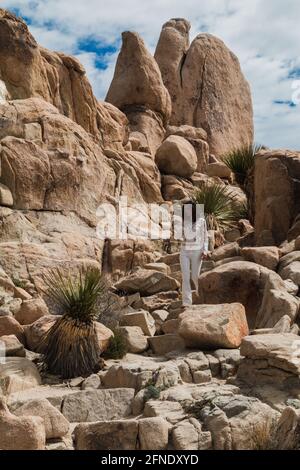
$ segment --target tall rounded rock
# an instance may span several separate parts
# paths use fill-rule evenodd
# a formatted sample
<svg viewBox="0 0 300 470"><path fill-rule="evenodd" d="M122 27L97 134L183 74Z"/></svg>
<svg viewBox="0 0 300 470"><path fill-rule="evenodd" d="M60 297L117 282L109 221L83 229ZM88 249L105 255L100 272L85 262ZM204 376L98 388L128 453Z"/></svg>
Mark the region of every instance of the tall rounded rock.
<svg viewBox="0 0 300 470"><path fill-rule="evenodd" d="M6 88L12 99L20 99L29 98L30 96L37 95L49 98L49 93L47 89L47 80L45 70L41 65L41 59L39 49L37 43L30 33L26 25L22 20L6 10L0 9L0 70L1 78L5 84Z"/></svg>
<svg viewBox="0 0 300 470"><path fill-rule="evenodd" d="M152 153L154 153L164 136L164 126L170 117L171 111L171 101L168 90L165 88L158 65L146 48L144 43L137 33L127 31L122 34L123 43L117 61L113 79L106 97L106 101L113 104L126 114L130 123L130 127L132 131L138 131L145 135Z"/></svg>
<svg viewBox="0 0 300 470"><path fill-rule="evenodd" d="M183 113L182 118L184 123L204 128L207 133L211 153L219 156L235 148L252 143L253 139L253 114L250 88L242 73L238 59L226 46L220 39L208 34L200 34L195 38L190 47L182 71L182 79L184 96Z"/></svg>
<svg viewBox="0 0 300 470"><path fill-rule="evenodd" d="M183 28L183 20L172 20L164 25L155 55L162 72L164 82L169 91L172 98L173 113L170 123L174 125L185 124L205 129L212 154L219 156L234 148L253 143L253 115L251 95L249 86L241 70L238 59L226 46L221 40L209 34L201 34L197 36L187 50L188 38L188 28ZM179 43L178 51L175 49Z"/></svg>
<svg viewBox="0 0 300 470"><path fill-rule="evenodd" d="M137 33L127 31L122 34L122 47L118 57L113 79L105 100L111 103L120 109L126 112L127 108L133 106L143 106L159 113L165 118L170 117L171 107L170 96L162 81L160 70L154 59L147 50L143 41Z"/></svg>
<svg viewBox="0 0 300 470"><path fill-rule="evenodd" d="M160 68L164 83L170 94L172 102L172 114L171 121L176 124L181 111L182 99L182 80L181 71L189 45L189 38L190 24L187 20L179 18L181 19L172 19L165 23L163 26L154 56Z"/></svg>

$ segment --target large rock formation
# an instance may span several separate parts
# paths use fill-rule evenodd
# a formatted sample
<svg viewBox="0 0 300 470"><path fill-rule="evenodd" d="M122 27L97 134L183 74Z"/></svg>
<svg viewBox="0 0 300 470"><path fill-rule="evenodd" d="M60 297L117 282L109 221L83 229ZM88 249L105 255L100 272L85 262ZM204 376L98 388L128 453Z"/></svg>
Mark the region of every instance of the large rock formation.
<svg viewBox="0 0 300 470"><path fill-rule="evenodd" d="M252 111L249 90L237 60L221 41L209 35L199 35L189 47L189 23L181 19L171 20L164 25L154 60L137 34L126 32L106 103L97 103L82 66L74 58L39 47L24 22L4 10L0 10L0 355L6 356L0 367L0 394L6 396L8 407L0 398L0 449L76 449L188 450L268 448L268 444L290 448L298 435L299 381L298 339L300 239L299 196L299 155L286 152L261 154L256 163L255 186L250 177L248 186L256 196L256 235L261 247L255 247L253 230L248 221L242 220L225 232L226 244L215 251L210 259L203 262L203 273L199 280L199 295L193 293L194 306L185 310L181 302L179 253L164 254L171 246L161 240L139 239L138 233L148 234L150 217L148 204L191 197L196 189L215 182L228 185L241 204L246 200L245 192L232 185L230 170L216 158L229 149L252 141ZM113 287L103 294L97 312L103 314L95 325L101 354L106 353L90 376L64 381L41 370L41 339L63 312L50 302L46 305L39 295L44 293L43 271L58 266L74 271L79 267L102 267L110 274ZM128 239L104 241L97 237L98 223L107 207L97 210L101 203L111 203L110 210L118 205L122 195L128 198ZM219 232L210 231L211 250L223 243L225 237ZM128 350L123 359L115 359L123 354L122 335ZM150 228L159 229L153 216ZM70 432L78 422L73 437ZM274 245L290 239L279 247ZM248 322L252 335L248 336Z"/></svg>
<svg viewBox="0 0 300 470"><path fill-rule="evenodd" d="M261 151L256 157L255 162L255 178L254 182L255 202L255 229L256 241L258 245L269 244L267 245L278 244L287 239L292 240L296 238L300 233L300 225L297 221L297 217L300 213L300 153L283 150L274 151L272 150Z"/></svg>
<svg viewBox="0 0 300 470"><path fill-rule="evenodd" d="M39 47L23 21L5 10L0 10L0 81L1 89L0 130L0 217L1 223L0 242L1 264L10 275L23 279L39 279L41 270L62 263L78 264L101 263L103 242L97 239L95 228L97 223L96 210L100 203L112 201L115 205L122 194L128 196L129 200L154 202L161 199L159 171L149 156L139 152L126 153L124 148L128 140L127 117L110 103L99 103L94 96L84 70L77 60L60 53L53 53ZM25 217L23 210L28 211Z"/></svg>
<svg viewBox="0 0 300 470"><path fill-rule="evenodd" d="M232 261L224 264L201 275L199 279L199 296L198 303L216 304L231 303L238 302L245 306L249 328L257 328L272 327L287 313L293 321L297 317L299 306L299 300L287 292L287 289L279 276L272 271L255 263L243 261Z"/></svg>
<svg viewBox="0 0 300 470"><path fill-rule="evenodd" d="M38 98L6 102L0 105L0 163L1 167L0 182L12 196L12 209L0 207L1 228L0 241L1 263L7 272L14 276L23 277L35 277L40 269L68 260L81 259L90 262L101 261L103 241L97 238L95 227L99 221L97 217L97 208L102 203L111 201L115 205L122 194L128 197L128 202L156 202L161 199L160 186L160 175L151 158L139 152L125 153L127 152L106 151L109 157L104 154L102 149L82 127L63 115L52 105ZM23 210L31 211L24 216Z"/></svg>
<svg viewBox="0 0 300 470"><path fill-rule="evenodd" d="M116 202L122 194L134 200L153 202L160 199L160 176L157 168L148 164L149 158L138 152L127 154L124 148L128 140L127 117L110 103L99 104L93 94L83 68L76 59L60 53L53 53L39 47L23 21L6 11L0 10L0 72L1 88L0 131L1 147L0 206L12 207L12 211L1 207L0 216L1 221L0 246L2 264L11 275L33 279L40 269L55 264L80 258L89 262L101 261L102 241L97 239L94 228L97 222L96 213L97 206L108 199ZM15 209L32 211L27 217Z"/></svg>
<svg viewBox="0 0 300 470"><path fill-rule="evenodd" d="M220 156L233 148L252 143L253 139L253 117L251 95L249 86L243 75L237 58L225 45L221 40L209 34L201 34L197 36L189 47L189 23L181 19L168 21L164 26L155 53L155 58L159 65L164 82L170 93L172 100L173 110L170 123L176 125L186 124L196 127L201 127L207 131L211 153Z"/></svg>
<svg viewBox="0 0 300 470"><path fill-rule="evenodd" d="M29 31L24 21L5 10L0 9L0 77L11 99L26 99L32 97L39 97L52 104L63 114L79 124L88 132L94 135L103 146L110 144L120 148L126 140L125 126L126 122L126 117L112 107L99 103L93 94L91 86L88 80L84 69L76 58L60 53L52 52L39 46Z"/></svg>
<svg viewBox="0 0 300 470"><path fill-rule="evenodd" d="M150 149L154 152L164 136L164 125L166 124L171 113L171 102L169 94L163 83L159 69L155 61L151 55L147 50L143 41L137 33L127 32L122 33L122 47L117 61L113 79L105 100L120 108L128 116L131 130L140 132L145 135L147 141Z"/></svg>

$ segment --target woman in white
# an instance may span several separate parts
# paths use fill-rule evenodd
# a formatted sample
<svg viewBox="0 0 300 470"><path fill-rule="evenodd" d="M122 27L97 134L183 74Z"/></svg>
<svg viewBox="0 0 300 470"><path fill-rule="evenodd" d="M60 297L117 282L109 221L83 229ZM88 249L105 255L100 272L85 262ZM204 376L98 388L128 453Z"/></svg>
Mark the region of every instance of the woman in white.
<svg viewBox="0 0 300 470"><path fill-rule="evenodd" d="M183 205L182 211L184 234L184 239L182 243L180 255L180 262L182 273L182 300L183 306L188 306L192 305L192 298L191 279L195 286L196 292L198 295L198 280L200 273L203 259L207 259L209 257L208 246L208 235L206 222L203 212L197 209L197 204L192 201L189 201Z"/></svg>

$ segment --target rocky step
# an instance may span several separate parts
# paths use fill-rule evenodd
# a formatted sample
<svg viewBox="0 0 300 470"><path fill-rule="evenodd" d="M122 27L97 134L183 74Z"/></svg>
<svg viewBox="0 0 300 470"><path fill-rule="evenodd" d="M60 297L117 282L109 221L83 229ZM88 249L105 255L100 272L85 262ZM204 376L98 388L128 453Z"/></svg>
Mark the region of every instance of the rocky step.
<svg viewBox="0 0 300 470"><path fill-rule="evenodd" d="M290 388L299 389L300 385L299 376L300 371L299 336L288 333L276 333L274 334L262 334L245 337L242 341L241 348L241 353L243 357L238 372L238 378L251 385L255 382L255 384L265 385L267 384L275 386L280 389Z"/></svg>
<svg viewBox="0 0 300 470"><path fill-rule="evenodd" d="M215 383L198 385L178 385L163 392L163 396L158 400L149 399L146 403L142 415L134 419L102 421L91 423L84 423L77 425L74 431L76 449L100 450L111 449L125 450L146 449L205 450L209 449L222 450L254 450L268 444L262 436L264 431L276 423L271 439L279 441L278 448L286 448L288 439L292 443L295 437L294 430L299 420L299 414L291 408L286 408L281 414L258 399L242 395L239 388L231 385Z"/></svg>
<svg viewBox="0 0 300 470"><path fill-rule="evenodd" d="M39 398L28 400L14 408L14 414L10 413L3 401L0 410L0 444L3 449L73 449L70 433L74 428L74 445L76 450L133 450L137 449L156 450L170 449L181 450L202 450L206 449L225 450L253 450L265 443L258 442L256 437L261 435L266 426L276 423L272 437L280 442L279 448L287 447L287 439L293 442L295 426L299 423L299 413L291 408L285 408L281 414L258 399L242 395L239 387L214 381L210 383L194 384L179 384L163 388L158 399L152 399L146 396L138 417L130 415L131 405L137 398L140 392L133 398L135 391L131 389L105 389L81 391L66 395L62 404L61 412L45 398ZM6 439L7 433L14 434L14 441ZM54 443L48 439L57 439Z"/></svg>
<svg viewBox="0 0 300 470"><path fill-rule="evenodd" d="M133 388L137 391L144 390L150 383L159 388L160 386L169 387L183 382L192 383L201 383L210 381L215 377L225 379L236 374L240 361L240 355L239 350L221 350L205 353L198 351L188 351L183 348L183 342L180 343L181 351L173 350L173 344L179 341L178 336L172 335L165 335L167 342L167 346L171 342L172 347L167 349L165 341L160 346L164 349L164 355L158 356L142 356L134 354L127 354L122 360L116 361L108 361L108 368L100 373L102 386L108 388ZM159 339L159 343L162 337L154 337ZM171 351L165 352L168 349L172 349Z"/></svg>
<svg viewBox="0 0 300 470"><path fill-rule="evenodd" d="M172 267L175 265L179 265L179 262L180 254L178 251L177 253L169 254L161 256L158 261L166 264L170 266L172 272Z"/></svg>
<svg viewBox="0 0 300 470"><path fill-rule="evenodd" d="M185 349L185 343L183 339L177 334L166 334L162 335L154 336L148 338L149 345L155 355L156 354L162 356L170 352L175 351L179 352Z"/></svg>

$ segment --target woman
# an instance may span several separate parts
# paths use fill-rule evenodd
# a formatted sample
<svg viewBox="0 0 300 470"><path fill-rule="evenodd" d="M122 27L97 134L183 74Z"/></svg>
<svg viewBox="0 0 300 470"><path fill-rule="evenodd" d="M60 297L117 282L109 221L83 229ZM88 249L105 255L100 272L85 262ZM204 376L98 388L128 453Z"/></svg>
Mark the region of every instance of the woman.
<svg viewBox="0 0 300 470"><path fill-rule="evenodd" d="M191 279L195 286L197 295L198 293L198 280L200 273L203 259L208 259L209 255L208 248L208 235L206 223L204 215L197 211L197 203L190 201L184 204L182 208L182 213L184 232L184 239L182 243L180 254L180 262L182 273L182 300L183 306L188 306L192 305L192 298Z"/></svg>

